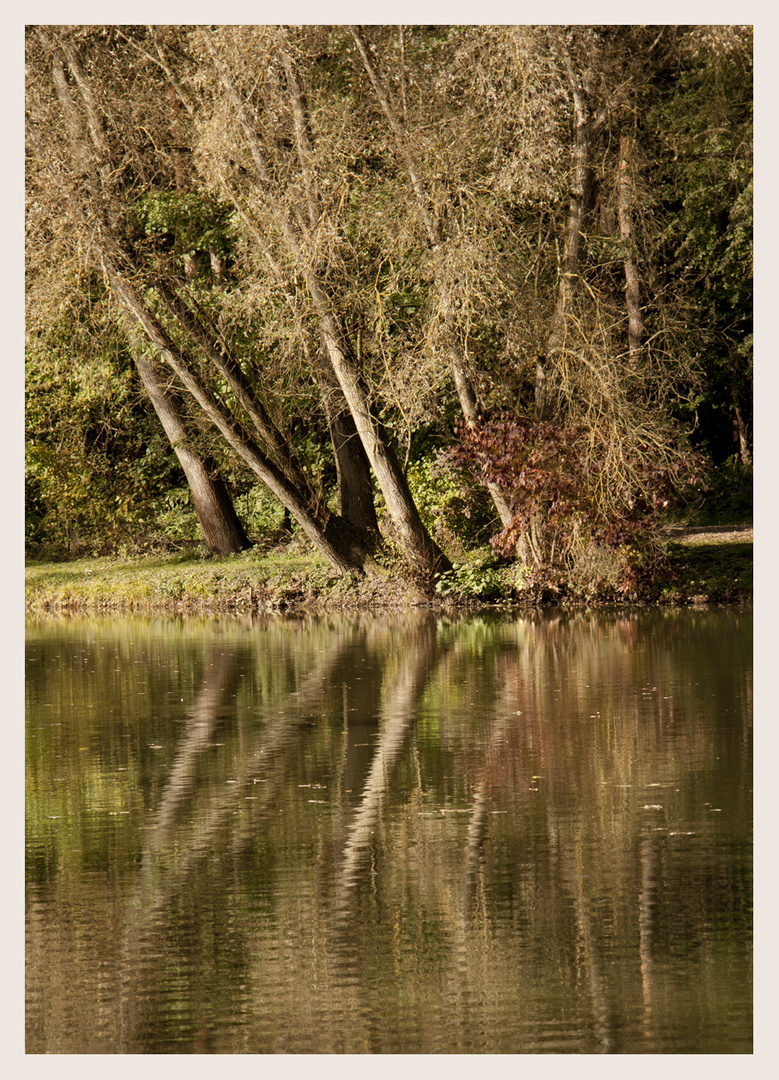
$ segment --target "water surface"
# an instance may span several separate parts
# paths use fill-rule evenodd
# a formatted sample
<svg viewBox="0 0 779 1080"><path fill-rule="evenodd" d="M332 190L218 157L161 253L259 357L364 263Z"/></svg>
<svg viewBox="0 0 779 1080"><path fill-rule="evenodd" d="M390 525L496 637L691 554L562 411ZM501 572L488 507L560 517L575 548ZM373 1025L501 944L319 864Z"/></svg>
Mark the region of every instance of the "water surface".
<svg viewBox="0 0 779 1080"><path fill-rule="evenodd" d="M438 618L429 612L370 618L187 620L57 620L29 623L27 640L26 839L27 1052L34 1053L749 1053L752 1047L752 626L750 613L684 612Z"/></svg>

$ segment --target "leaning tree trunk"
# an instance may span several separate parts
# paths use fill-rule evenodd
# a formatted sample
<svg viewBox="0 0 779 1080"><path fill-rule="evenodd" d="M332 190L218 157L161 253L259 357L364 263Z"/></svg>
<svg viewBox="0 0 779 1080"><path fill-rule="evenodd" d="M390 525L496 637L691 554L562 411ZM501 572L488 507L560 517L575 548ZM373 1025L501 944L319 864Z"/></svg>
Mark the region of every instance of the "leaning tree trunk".
<svg viewBox="0 0 779 1080"><path fill-rule="evenodd" d="M233 554L252 546L237 515L226 487L216 471L208 468L204 460L187 445L185 425L174 397L163 385L154 370L154 366L133 343L132 348L134 361L144 387L160 422L184 472L207 547L213 554L224 555Z"/></svg>
<svg viewBox="0 0 779 1080"><path fill-rule="evenodd" d="M372 412L368 398L346 340L323 287L310 268L306 268L306 279L318 316L329 360L347 403L358 435L384 497L393 528L394 538L403 552L413 572L425 582L430 582L436 573L450 569L451 564L425 528L399 463L379 422Z"/></svg>
<svg viewBox="0 0 779 1080"><path fill-rule="evenodd" d="M255 474L296 520L312 543L328 561L336 573L364 572L365 546L339 518L320 514L308 501L308 493L301 492L289 478L254 442L237 421L201 381L179 348L175 345L127 276L121 270L109 243L100 252L103 269L110 286L151 342L169 368L230 446L241 456Z"/></svg>
<svg viewBox="0 0 779 1080"><path fill-rule="evenodd" d="M451 369L464 419L469 428L474 428L478 420L477 398L471 382L466 373L465 362L454 333L450 328L448 333L450 346ZM514 518L509 501L500 486L492 481L485 481L485 485L501 521L503 528L507 528L512 522Z"/></svg>

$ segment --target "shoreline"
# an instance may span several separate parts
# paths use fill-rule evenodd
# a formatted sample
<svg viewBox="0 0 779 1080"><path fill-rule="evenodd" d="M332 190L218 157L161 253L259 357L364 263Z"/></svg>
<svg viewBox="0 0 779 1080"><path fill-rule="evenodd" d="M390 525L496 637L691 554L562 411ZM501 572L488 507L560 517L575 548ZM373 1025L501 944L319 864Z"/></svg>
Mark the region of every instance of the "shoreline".
<svg viewBox="0 0 779 1080"><path fill-rule="evenodd" d="M26 617L80 614L114 616L154 614L163 616L309 614L428 609L444 613L460 611L663 607L750 606L753 600L752 565L753 527L719 526L676 533L669 544L664 572L645 582L639 595L619 598L607 589L588 597L525 595L512 582L511 569L506 568L497 596L463 592L440 595L427 595L390 565L378 564L374 572L363 578L334 576L322 559L292 544L262 552L256 548L227 558L205 558L196 552L122 558L103 557L59 563L29 562L25 569L25 613Z"/></svg>

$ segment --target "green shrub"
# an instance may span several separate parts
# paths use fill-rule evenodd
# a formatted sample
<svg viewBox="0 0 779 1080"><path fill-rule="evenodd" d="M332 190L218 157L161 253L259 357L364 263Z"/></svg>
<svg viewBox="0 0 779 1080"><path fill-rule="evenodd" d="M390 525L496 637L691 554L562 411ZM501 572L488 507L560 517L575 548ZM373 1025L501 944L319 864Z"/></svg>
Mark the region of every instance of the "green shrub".
<svg viewBox="0 0 779 1080"><path fill-rule="evenodd" d="M451 571L439 575L436 584L436 592L442 596L456 596L469 597L483 601L504 599L509 596L511 588L508 577L509 571L507 567L498 565L493 560L485 563L454 563Z"/></svg>
<svg viewBox="0 0 779 1080"><path fill-rule="evenodd" d="M407 478L412 495L425 525L431 535L445 548L462 550L484 542L495 529L495 515L484 489L475 485L465 472L452 466L439 457L428 457L409 464Z"/></svg>

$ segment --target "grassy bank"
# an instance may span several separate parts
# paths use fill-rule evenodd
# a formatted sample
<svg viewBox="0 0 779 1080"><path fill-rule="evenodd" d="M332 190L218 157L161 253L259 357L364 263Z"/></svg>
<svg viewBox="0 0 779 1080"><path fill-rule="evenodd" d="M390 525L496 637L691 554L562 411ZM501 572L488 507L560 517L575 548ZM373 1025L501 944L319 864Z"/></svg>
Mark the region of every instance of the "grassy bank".
<svg viewBox="0 0 779 1080"><path fill-rule="evenodd" d="M334 576L328 565L314 553L298 551L289 546L263 554L251 551L224 558L203 557L196 552L124 559L95 558L66 563L29 563L26 569L26 605L29 612L77 610L108 613L124 611L182 613L270 610L282 610L319 606L326 603L344 606L359 584L355 581Z"/></svg>
<svg viewBox="0 0 779 1080"><path fill-rule="evenodd" d="M204 558L195 551L159 557L148 556L128 559L96 558L67 563L29 563L26 570L26 608L31 613L79 611L110 614L128 611L178 613L363 609L412 606L433 603L448 607L484 603L527 604L530 599L518 587L514 566L498 567L476 556L450 576L445 587L432 601L403 579L394 566L379 564L369 579L337 578L323 559L293 543L266 551L256 549L226 558ZM752 598L752 547L750 531L726 532L720 530L683 536L668 545L668 558L644 583L638 598L640 603L669 605L750 603Z"/></svg>

